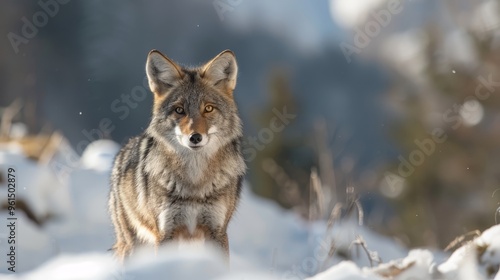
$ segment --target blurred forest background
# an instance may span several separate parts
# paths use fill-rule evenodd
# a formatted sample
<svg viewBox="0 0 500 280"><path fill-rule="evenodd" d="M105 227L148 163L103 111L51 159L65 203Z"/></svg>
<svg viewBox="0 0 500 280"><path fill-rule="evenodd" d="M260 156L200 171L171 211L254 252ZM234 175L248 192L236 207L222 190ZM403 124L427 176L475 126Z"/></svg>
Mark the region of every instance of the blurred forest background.
<svg viewBox="0 0 500 280"><path fill-rule="evenodd" d="M257 0L92 1L62 0L21 1L9 0L0 2L0 72L1 142L38 136L40 147L46 145L47 136L56 131L63 135L76 154L80 155L92 140L107 138L121 143L144 130L149 120L152 97L144 87L146 54L152 49L158 49L174 60L187 65L201 64L226 48L236 52L240 71L235 95L245 126L245 146L249 169L248 179L255 192L299 213L306 219L328 219L332 214L345 215L337 206L343 203L345 213L355 204L362 207L364 224L382 233L395 236L409 246L445 246L456 237L476 229L482 230L494 224L500 197L500 122L500 6L497 0L371 0L273 1ZM277 118L283 122L283 130L272 129ZM279 112L297 116L283 121ZM32 150L34 159L42 157Z"/></svg>

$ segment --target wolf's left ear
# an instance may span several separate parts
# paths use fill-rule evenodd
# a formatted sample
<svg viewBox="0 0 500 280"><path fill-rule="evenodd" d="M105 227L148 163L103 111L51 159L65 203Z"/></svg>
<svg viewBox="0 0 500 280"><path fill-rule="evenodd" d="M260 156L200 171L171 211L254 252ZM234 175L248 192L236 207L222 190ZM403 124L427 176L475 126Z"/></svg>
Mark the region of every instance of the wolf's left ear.
<svg viewBox="0 0 500 280"><path fill-rule="evenodd" d="M201 76L214 86L221 89L226 92L231 94L235 88L236 84L238 68L235 56L233 52L229 50L225 50L203 66Z"/></svg>

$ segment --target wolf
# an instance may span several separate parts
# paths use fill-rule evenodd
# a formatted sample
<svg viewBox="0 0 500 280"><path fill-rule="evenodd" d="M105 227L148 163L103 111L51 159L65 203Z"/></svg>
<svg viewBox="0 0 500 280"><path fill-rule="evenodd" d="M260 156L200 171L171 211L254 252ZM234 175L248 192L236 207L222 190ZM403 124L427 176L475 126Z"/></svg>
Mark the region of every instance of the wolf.
<svg viewBox="0 0 500 280"><path fill-rule="evenodd" d="M236 84L238 68L234 53L226 49L207 63L197 68L183 68L157 50L152 50L147 57L146 70L149 86L154 98L150 124L142 134L129 140L116 156L111 173L111 184L109 198L109 211L115 232L116 241L111 249L122 262L139 244L151 244L156 248L165 243L177 243L196 240L211 242L220 248L229 262L229 248L227 227L239 201L246 166L241 152L242 124L233 95Z"/></svg>

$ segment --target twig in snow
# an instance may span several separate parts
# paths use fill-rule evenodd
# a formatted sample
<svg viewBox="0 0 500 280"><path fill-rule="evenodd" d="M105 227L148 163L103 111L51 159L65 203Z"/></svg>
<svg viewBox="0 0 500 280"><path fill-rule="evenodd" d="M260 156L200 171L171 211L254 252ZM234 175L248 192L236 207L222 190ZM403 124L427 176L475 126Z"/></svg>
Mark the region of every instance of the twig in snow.
<svg viewBox="0 0 500 280"><path fill-rule="evenodd" d="M357 245L361 247L363 249L367 256L370 262L370 266L373 267L373 263L375 262L378 264L382 263L382 261L377 252L371 251L367 248L367 245L365 240L359 235L357 235L355 240L351 243L351 247L353 245Z"/></svg>
<svg viewBox="0 0 500 280"><path fill-rule="evenodd" d="M474 230L457 237L446 247L444 251L449 251L449 250L458 246L460 246L467 242L468 242L472 239L476 238L476 237L480 236L481 232L478 230ZM471 237L473 238L468 238Z"/></svg>
<svg viewBox="0 0 500 280"><path fill-rule="evenodd" d="M310 176L310 188L309 211L309 220L315 220L323 218L324 211L323 194L321 181L315 168L312 168ZM312 208L315 206L316 210Z"/></svg>

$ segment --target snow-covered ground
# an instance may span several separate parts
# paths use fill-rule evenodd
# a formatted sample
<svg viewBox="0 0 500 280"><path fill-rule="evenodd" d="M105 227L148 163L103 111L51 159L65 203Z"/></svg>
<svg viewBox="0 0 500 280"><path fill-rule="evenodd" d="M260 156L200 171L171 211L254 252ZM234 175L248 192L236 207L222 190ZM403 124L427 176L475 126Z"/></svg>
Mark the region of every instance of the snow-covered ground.
<svg viewBox="0 0 500 280"><path fill-rule="evenodd" d="M231 269L227 268L221 257L210 248L196 247L183 249L163 248L156 253L147 248L140 250L123 266L115 262L108 250L113 242L113 233L106 206L108 189L108 171L112 157L109 151L117 152L117 146L108 141L92 144L77 164L73 164L67 168L53 168L61 165L40 165L25 158L20 149L14 146L0 147L0 169L2 181L0 196L3 204L7 195L5 184L7 167L14 167L17 179L16 196L18 201L25 201L32 213L27 215L21 210L16 210L16 274L7 270L8 212L4 209L0 213L0 279L163 279L260 279L305 279L316 280L363 279L493 279L497 273L500 262L500 226L495 226L486 231L478 238L457 250L444 263L428 250L408 250L389 238L377 234L349 219L335 223L332 229L327 228L326 222L306 222L293 213L284 210L274 203L257 197L245 186L241 203L229 229L231 253ZM361 236L371 254L377 254L384 263L372 266L363 248L353 244ZM33 219L41 221L41 226L36 224ZM494 278L500 280L500 274Z"/></svg>

